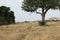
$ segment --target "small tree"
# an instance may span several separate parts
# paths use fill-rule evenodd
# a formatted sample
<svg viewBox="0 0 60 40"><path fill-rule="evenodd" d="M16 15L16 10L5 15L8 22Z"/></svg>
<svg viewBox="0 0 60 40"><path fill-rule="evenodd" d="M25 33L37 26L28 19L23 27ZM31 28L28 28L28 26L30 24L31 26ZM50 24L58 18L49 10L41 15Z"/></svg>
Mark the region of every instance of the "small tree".
<svg viewBox="0 0 60 40"><path fill-rule="evenodd" d="M41 14L42 17L42 21L41 25L45 25L45 16L48 10L51 9L59 9L60 1L60 0L24 0L22 5L22 9L28 12L33 12L37 11L37 9L41 8L43 10L40 12L36 12L37 14ZM42 12L43 13L41 13L41 12Z"/></svg>
<svg viewBox="0 0 60 40"><path fill-rule="evenodd" d="M0 9L0 25L11 24L11 23L15 23L15 19L14 12L10 10L10 8L5 6L1 6Z"/></svg>

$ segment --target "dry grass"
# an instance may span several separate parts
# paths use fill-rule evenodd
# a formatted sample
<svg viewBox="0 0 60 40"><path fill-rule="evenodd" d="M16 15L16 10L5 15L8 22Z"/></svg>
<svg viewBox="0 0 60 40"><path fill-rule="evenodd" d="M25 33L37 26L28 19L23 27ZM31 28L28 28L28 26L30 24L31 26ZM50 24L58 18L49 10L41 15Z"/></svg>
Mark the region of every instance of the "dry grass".
<svg viewBox="0 0 60 40"><path fill-rule="evenodd" d="M15 24L11 25L13 24L10 25L0 26L0 40L60 40L60 22L53 22L49 23L51 22L47 23L49 25L43 26L38 26L40 25L36 22L37 23L23 23Z"/></svg>

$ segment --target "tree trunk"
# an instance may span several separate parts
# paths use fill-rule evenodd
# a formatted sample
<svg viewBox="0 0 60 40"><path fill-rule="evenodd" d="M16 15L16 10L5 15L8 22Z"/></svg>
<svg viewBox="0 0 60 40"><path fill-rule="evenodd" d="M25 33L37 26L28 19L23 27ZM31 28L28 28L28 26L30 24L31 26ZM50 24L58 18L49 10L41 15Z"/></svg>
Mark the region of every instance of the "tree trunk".
<svg viewBox="0 0 60 40"><path fill-rule="evenodd" d="M45 14L47 13L44 12L44 8L42 8L42 15L41 13L42 18L41 25L45 25Z"/></svg>
<svg viewBox="0 0 60 40"><path fill-rule="evenodd" d="M42 16L42 20L41 25L45 25L45 14L40 15Z"/></svg>

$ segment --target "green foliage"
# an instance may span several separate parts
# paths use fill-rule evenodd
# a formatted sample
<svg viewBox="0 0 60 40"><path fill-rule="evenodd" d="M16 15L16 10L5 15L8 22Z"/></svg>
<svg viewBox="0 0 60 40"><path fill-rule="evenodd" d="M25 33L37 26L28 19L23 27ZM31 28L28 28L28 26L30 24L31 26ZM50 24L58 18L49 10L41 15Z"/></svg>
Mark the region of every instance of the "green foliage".
<svg viewBox="0 0 60 40"><path fill-rule="evenodd" d="M54 9L55 9L60 5L59 1L60 3L60 0L24 0L23 4L22 5L22 9L29 12L33 12L37 10L38 8L42 8L47 9L47 8L51 9L49 8Z"/></svg>
<svg viewBox="0 0 60 40"><path fill-rule="evenodd" d="M5 6L1 6L0 9L0 25L5 25L13 23L15 23L15 21L14 12L10 10L10 8Z"/></svg>

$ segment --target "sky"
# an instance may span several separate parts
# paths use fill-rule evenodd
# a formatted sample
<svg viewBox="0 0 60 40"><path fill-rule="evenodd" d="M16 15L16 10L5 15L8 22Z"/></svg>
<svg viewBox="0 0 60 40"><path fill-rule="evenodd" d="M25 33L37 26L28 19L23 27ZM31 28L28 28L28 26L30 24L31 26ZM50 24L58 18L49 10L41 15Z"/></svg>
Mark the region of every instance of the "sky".
<svg viewBox="0 0 60 40"><path fill-rule="evenodd" d="M41 20L41 15L40 14L30 13L32 12L27 12L21 9L23 8L21 8L23 0L0 0L0 6L5 6L10 7L11 10L14 11L15 19L16 23L17 22L30 21L34 21ZM45 20L46 19L48 19L52 17L59 17L60 19L60 10L51 10L51 9L47 12Z"/></svg>

